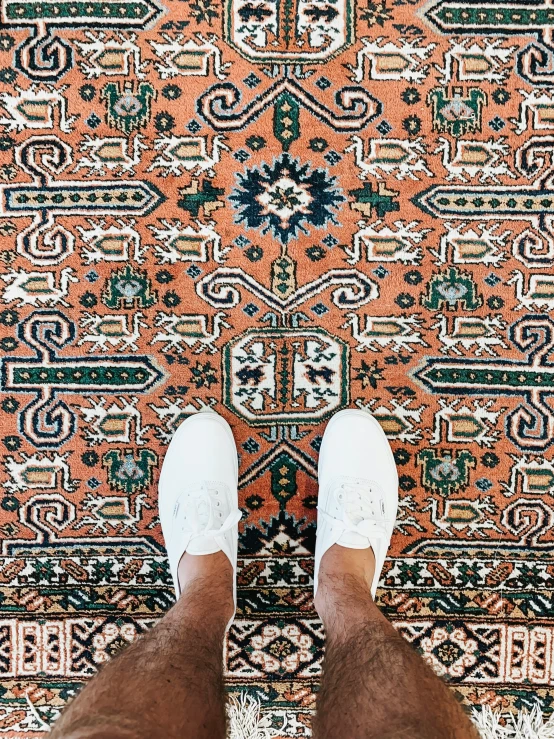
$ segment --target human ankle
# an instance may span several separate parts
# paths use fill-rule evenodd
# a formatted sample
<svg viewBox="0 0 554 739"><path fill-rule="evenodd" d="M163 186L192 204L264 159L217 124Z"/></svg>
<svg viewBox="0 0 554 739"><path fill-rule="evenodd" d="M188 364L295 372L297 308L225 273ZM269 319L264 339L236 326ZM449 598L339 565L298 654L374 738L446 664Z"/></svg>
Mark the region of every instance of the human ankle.
<svg viewBox="0 0 554 739"><path fill-rule="evenodd" d="M181 559L178 569L178 575L182 598L189 601L193 600L196 608L206 613L206 619L222 620L227 623L234 613L233 590L233 568L223 551L208 555L193 555L185 554Z"/></svg>
<svg viewBox="0 0 554 739"><path fill-rule="evenodd" d="M357 574L341 572L328 572L319 578L319 583L314 602L317 611L324 624L330 620L358 621L366 619L368 612L375 607L368 584L364 576Z"/></svg>
<svg viewBox="0 0 554 739"><path fill-rule="evenodd" d="M188 553L183 554L178 566L178 578L181 589L187 588L188 583L199 578L210 578L224 586L227 585L232 589L233 568L227 556L221 550L212 554L200 555L192 555Z"/></svg>
<svg viewBox="0 0 554 739"><path fill-rule="evenodd" d="M349 577L350 581L364 583L367 590L371 590L375 571L375 557L371 548L363 549L353 549L335 544L322 557L319 574L319 581L331 578L331 579Z"/></svg>
<svg viewBox="0 0 554 739"><path fill-rule="evenodd" d="M372 549L352 549L336 544L324 553L321 561L318 580L319 584L315 600L315 607L323 622L329 621L351 623L365 621L376 609L371 594L371 590L375 572L375 557Z"/></svg>

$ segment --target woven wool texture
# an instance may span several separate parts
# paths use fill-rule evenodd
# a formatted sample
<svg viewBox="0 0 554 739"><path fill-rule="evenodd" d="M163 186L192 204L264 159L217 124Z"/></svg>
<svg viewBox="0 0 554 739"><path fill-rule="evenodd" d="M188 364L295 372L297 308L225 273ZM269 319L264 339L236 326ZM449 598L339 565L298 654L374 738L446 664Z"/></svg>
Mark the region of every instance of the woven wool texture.
<svg viewBox="0 0 554 739"><path fill-rule="evenodd" d="M264 725L283 737L307 737L321 672L324 636L312 602L318 451L326 420L341 407L361 407L376 415L390 439L399 469L401 499L397 524L377 598L385 614L467 705L517 714L536 705L549 716L553 697L553 524L554 260L554 58L554 9L547 0L436 0L428 4L399 0L0 0L0 441L2 453L0 509L0 737L39 737L71 696L104 662L163 616L174 600L156 509L158 476L165 449L177 425L190 414L210 406L231 422L240 455L240 536L238 614L225 645L226 682L234 697L248 693L260 703Z"/></svg>

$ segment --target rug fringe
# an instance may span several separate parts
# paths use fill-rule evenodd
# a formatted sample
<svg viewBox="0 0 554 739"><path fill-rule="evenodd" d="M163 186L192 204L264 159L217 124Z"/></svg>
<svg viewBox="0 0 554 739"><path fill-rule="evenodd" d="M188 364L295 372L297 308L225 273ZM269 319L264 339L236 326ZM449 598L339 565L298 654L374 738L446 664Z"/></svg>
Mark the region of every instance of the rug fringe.
<svg viewBox="0 0 554 739"><path fill-rule="evenodd" d="M529 711L524 709L517 714L505 713L494 711L488 706L474 709L472 717L482 739L554 739L554 715L546 719L543 715L539 702ZM237 697L231 697L228 707L229 726L228 739L270 739L281 735L278 730L269 730L264 724L260 702L252 696L244 693Z"/></svg>
<svg viewBox="0 0 554 739"><path fill-rule="evenodd" d="M498 711L493 711L489 705L474 709L472 715L473 721L479 732L481 739L554 739L554 714L547 719L543 715L539 702L529 711L524 709L517 714L504 714ZM247 693L242 693L237 697L231 696L227 704L228 726L228 739L273 739L281 735L279 730L267 728L267 717L262 717L260 701ZM50 725L43 720L27 693L25 697L32 714L42 731L50 732Z"/></svg>
<svg viewBox="0 0 554 739"><path fill-rule="evenodd" d="M481 709L474 709L473 719L483 739L554 739L554 715L546 719L544 718L538 701L530 711L524 709L517 714L503 714L492 710L489 706L485 706ZM503 725L499 722L504 718Z"/></svg>
<svg viewBox="0 0 554 739"><path fill-rule="evenodd" d="M261 705L257 699L246 693L242 693L238 698L231 696L227 705L228 725L228 739L271 739L271 735L268 729L262 726Z"/></svg>

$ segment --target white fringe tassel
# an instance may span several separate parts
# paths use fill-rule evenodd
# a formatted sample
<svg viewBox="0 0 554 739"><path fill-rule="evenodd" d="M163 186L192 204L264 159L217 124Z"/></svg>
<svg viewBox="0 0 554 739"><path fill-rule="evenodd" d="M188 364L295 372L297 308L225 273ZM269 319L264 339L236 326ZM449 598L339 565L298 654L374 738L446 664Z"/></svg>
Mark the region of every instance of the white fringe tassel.
<svg viewBox="0 0 554 739"><path fill-rule="evenodd" d="M228 739L271 739L272 735L268 729L262 726L262 722L259 701L246 693L242 693L238 698L231 696L227 704L228 726Z"/></svg>
<svg viewBox="0 0 554 739"><path fill-rule="evenodd" d="M554 715L545 720L538 703L529 711L524 709L517 714L503 714L486 706L473 710L473 719L482 739L554 739ZM278 730L268 729L262 716L260 702L255 698L247 694L241 694L239 698L231 697L228 706L229 730L228 739L271 739L282 735Z"/></svg>
<svg viewBox="0 0 554 739"><path fill-rule="evenodd" d="M492 710L489 706L485 706L481 709L473 709L473 719L483 739L554 739L554 715L545 721L538 702L529 713L525 708L517 714L504 714L505 725L501 725L500 720L502 715Z"/></svg>
<svg viewBox="0 0 554 739"><path fill-rule="evenodd" d="M554 714L545 721L538 701L531 711L523 710L517 714L503 714L493 710L488 706L473 710L472 717L482 739L554 739ZM261 713L261 704L257 699L246 693L242 693L238 698L231 696L227 705L228 723L228 739L273 739L282 735L280 730L267 727L269 716L263 717ZM42 718L27 693L26 698L30 711L39 726L39 731L50 732L50 726Z"/></svg>

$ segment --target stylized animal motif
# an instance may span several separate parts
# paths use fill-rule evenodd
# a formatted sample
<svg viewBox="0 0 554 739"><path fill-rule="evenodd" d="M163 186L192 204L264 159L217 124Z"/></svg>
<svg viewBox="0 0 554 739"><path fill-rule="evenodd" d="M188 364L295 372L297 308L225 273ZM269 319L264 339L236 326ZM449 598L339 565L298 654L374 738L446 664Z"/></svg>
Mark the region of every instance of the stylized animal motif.
<svg viewBox="0 0 554 739"><path fill-rule="evenodd" d="M449 318L440 312L436 316L437 322L430 327L440 331L437 336L441 343L441 351L447 355L450 351L459 356L463 356L463 352L458 348L460 346L467 351L476 346L475 356L481 356L484 352L492 356L497 356L497 352L494 347L509 348L497 331L505 331L507 325L501 315L480 317L466 316L457 316L452 319L452 324L449 330Z"/></svg>
<svg viewBox="0 0 554 739"><path fill-rule="evenodd" d="M86 41L75 39L74 43L85 60L77 62L84 76L89 79L98 79L104 76L132 75L134 65L134 75L139 79L145 79L149 61L141 62L141 47L136 42L138 34L117 32L111 37L103 31L96 32L85 29L83 35Z"/></svg>
<svg viewBox="0 0 554 739"><path fill-rule="evenodd" d="M361 137L354 135L350 139L352 143L345 149L345 153L353 152L355 156L355 164L362 170L358 175L360 179L365 180L374 177L381 179L392 174L398 180L410 179L419 180L418 174L422 173L429 177L434 176L422 155L426 154L426 149L421 136L413 140L392 138L370 139L367 154L364 150L364 143Z"/></svg>
<svg viewBox="0 0 554 739"><path fill-rule="evenodd" d="M84 510L90 511L90 515L86 515L79 520L74 528L79 529L85 526L92 526L89 533L101 532L107 535L110 528L121 533L126 531L137 532L137 525L141 520L141 512L143 508L152 509L147 502L148 494L144 492L136 495L132 509L129 497L110 495L102 495L96 496L91 493L87 494L82 504Z"/></svg>
<svg viewBox="0 0 554 739"><path fill-rule="evenodd" d="M79 158L74 169L75 173L85 167L87 176L103 176L108 173L119 175L127 174L134 175L136 166L140 164L142 152L148 150L148 146L143 143L143 136L137 132L132 140L125 136L103 137L97 137L86 134L80 144L79 150L87 155Z"/></svg>
<svg viewBox="0 0 554 739"><path fill-rule="evenodd" d="M554 129L554 93L552 90L542 89L526 91L522 88L519 92L522 98L519 107L518 118L511 118L510 121L514 126L514 133L519 136L526 131L549 130Z"/></svg>
<svg viewBox="0 0 554 739"><path fill-rule="evenodd" d="M450 258L454 264L481 264L499 267L507 258L505 247L507 239L512 233L508 230L498 232L499 224L490 225L483 223L477 225L477 230L465 225L456 225L449 223L445 223L446 233L441 236L438 249L429 248L429 252L438 260L434 263L439 266L448 263Z"/></svg>
<svg viewBox="0 0 554 739"><path fill-rule="evenodd" d="M497 184L501 183L500 177L516 178L516 175L502 159L510 153L510 148L505 142L507 138L503 137L495 141L492 137L487 141L477 141L469 139L458 139L453 142L443 137L438 137L439 145L433 153L442 153L442 164L448 172L446 177L448 181L457 180L465 182L477 177L482 184L492 182Z"/></svg>
<svg viewBox="0 0 554 739"><path fill-rule="evenodd" d="M77 229L84 243L82 250L82 257L88 264L100 262L126 262L132 260L141 265L145 260L145 255L148 249L148 245L142 245L141 234L133 227L137 224L135 219L117 219L115 223L108 225L106 220L101 219L97 221L88 218L89 228L77 225Z"/></svg>
<svg viewBox="0 0 554 739"><path fill-rule="evenodd" d="M23 461L18 461L13 457L7 456L4 461L4 465L11 479L2 482L5 489L14 492L32 489L62 489L68 492L73 492L78 488L79 480L72 477L68 461L69 453L60 454L56 452L49 454L37 453L29 455L22 451L18 454Z"/></svg>
<svg viewBox="0 0 554 739"><path fill-rule="evenodd" d="M514 310L520 310L524 308L528 310L533 310L550 311L554 309L554 276L541 274L531 274L528 280L527 290L525 293L525 278L523 274L520 270L513 270L510 278L506 284L513 284L516 286L515 291L515 296L519 302Z"/></svg>
<svg viewBox="0 0 554 739"><path fill-rule="evenodd" d="M504 495L509 498L515 496L520 497L527 494L534 495L544 495L550 498L554 492L554 463L543 456L537 457L533 455L511 455L512 462L510 472L509 481L500 483Z"/></svg>
<svg viewBox="0 0 554 739"><path fill-rule="evenodd" d="M26 89L15 86L16 95L5 91L0 93L0 107L5 111L6 115L0 115L0 125L5 127L4 131L22 131L26 129L39 129L50 130L54 128L55 119L57 116L59 129L65 133L70 133L78 116L69 116L67 112L68 108L68 98L63 94L68 88L68 84L57 87L53 85L33 83Z"/></svg>
<svg viewBox="0 0 554 739"><path fill-rule="evenodd" d="M138 447L149 441L146 435L152 425L143 425L141 412L137 407L138 397L134 396L129 399L122 397L110 402L106 397L85 399L89 405L76 405L83 418L84 422L81 426L81 433L91 447L105 442L130 444L134 438L134 442Z"/></svg>
<svg viewBox="0 0 554 739"><path fill-rule="evenodd" d="M70 307L64 297L67 297L70 283L79 281L71 267L61 269L57 287L56 283L56 275L52 272L27 272L21 268L18 272L13 269L0 277L7 285L3 292L2 298L6 304L17 300L19 307L29 304L35 307L40 305L53 306L59 303L66 307Z"/></svg>
<svg viewBox="0 0 554 739"><path fill-rule="evenodd" d="M485 81L502 84L510 72L510 63L513 64L512 55L517 48L516 46L505 47L505 39L500 38L492 39L466 39L455 38L450 40L451 48L443 54L443 66L434 65L442 75L438 82L442 85L449 85L452 81L467 82L481 82Z"/></svg>
<svg viewBox="0 0 554 739"><path fill-rule="evenodd" d="M147 328L148 324L141 319L145 316L139 311L131 315L125 314L116 315L112 314L102 315L85 312L80 320L80 326L88 331L78 341L79 346L88 342L92 344L88 352L108 351L110 347L114 347L121 351L129 350L138 351L137 342L141 336L140 328Z"/></svg>
<svg viewBox="0 0 554 739"><path fill-rule="evenodd" d="M356 264L365 252L367 261L386 262L400 262L404 264L420 264L423 253L422 249L417 246L432 229L418 228L420 222L416 221L408 223L399 220L394 222L394 229L386 225L380 220L368 225L366 220L360 220L357 224L360 230L354 233L352 245L343 247L348 258L346 261L350 264Z"/></svg>
<svg viewBox="0 0 554 739"><path fill-rule="evenodd" d="M391 316L391 317L364 316L364 328L360 331L360 315L352 312L346 314L347 322L341 328L350 327L354 339L358 342L357 351L362 352L368 349L375 352L390 346L391 350L397 352L404 349L410 353L414 351L413 344L428 345L421 337L421 333L416 329L422 326L423 322L416 314L406 317Z"/></svg>
<svg viewBox="0 0 554 739"><path fill-rule="evenodd" d="M421 63L429 57L435 46L434 42L422 47L419 39L414 41L403 39L397 44L380 37L376 39L366 38L361 39L362 47L357 53L356 66L347 63L346 67L353 72L351 80L360 83L364 78L364 71L367 64L369 80L404 80L414 83L422 83L427 77L429 66Z"/></svg>
<svg viewBox="0 0 554 739"><path fill-rule="evenodd" d="M186 171L190 172L197 176L204 173L211 177L215 176L215 166L220 162L222 150L230 151L229 147L224 143L225 137L217 134L212 140L211 153L208 152L207 136L188 136L164 135L154 141L154 149L161 153L156 156L147 171L160 170L159 174L163 177L181 175Z"/></svg>
<svg viewBox="0 0 554 739"><path fill-rule="evenodd" d="M469 537L474 535L484 538L488 538L487 531L495 531L501 533L500 529L494 521L487 517L487 513L493 515L498 511L490 495L476 500L460 499L446 499L428 498L428 505L421 510L430 512L431 521L435 526L435 534L453 536L453 531L462 532ZM438 511L442 500L442 512Z"/></svg>
<svg viewBox="0 0 554 739"><path fill-rule="evenodd" d="M156 55L161 61L155 63L155 67L162 80L170 79L180 76L207 76L210 72L210 60L214 76L223 81L227 76L230 63L223 63L220 49L215 42L219 39L213 34L205 38L199 33L195 34L197 41L180 32L173 36L162 32L161 37L165 42L149 41Z"/></svg>
<svg viewBox="0 0 554 739"><path fill-rule="evenodd" d="M204 262L208 260L208 247L211 247L214 261L221 263L225 261L225 256L229 251L231 247L222 247L222 237L215 231L216 222L211 220L206 222L195 221L195 226L189 224L184 225L178 220L171 222L161 219L162 228L152 225L150 229L159 243L154 245L155 252L161 264L167 263L174 264L179 261L200 261Z"/></svg>
<svg viewBox="0 0 554 739"><path fill-rule="evenodd" d="M232 326L225 321L226 316L225 312L219 312L213 317L211 332L208 327L209 317L203 314L191 315L178 315L159 312L155 319L154 325L163 329L153 337L152 343L160 341L165 342L164 351L174 349L180 354L183 350L183 344L194 350L194 354L204 352L215 353L218 348L213 344L221 336L221 327L228 328Z"/></svg>
<svg viewBox="0 0 554 739"><path fill-rule="evenodd" d="M501 434L495 428L499 415L506 409L490 410L496 406L496 400L473 400L472 406L464 404L460 398L450 400L438 398L440 409L435 412L433 430L430 440L431 444L439 444L444 441L462 443L473 442L485 447L491 448Z"/></svg>

